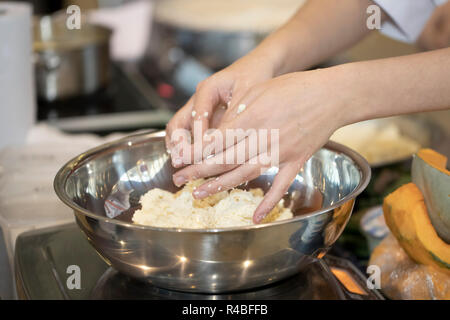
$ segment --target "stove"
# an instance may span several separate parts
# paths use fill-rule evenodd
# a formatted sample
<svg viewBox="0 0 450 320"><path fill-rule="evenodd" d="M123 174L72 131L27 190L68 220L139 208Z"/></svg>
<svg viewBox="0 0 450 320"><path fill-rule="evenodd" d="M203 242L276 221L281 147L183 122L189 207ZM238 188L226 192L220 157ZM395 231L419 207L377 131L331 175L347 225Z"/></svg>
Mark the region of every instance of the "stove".
<svg viewBox="0 0 450 320"><path fill-rule="evenodd" d="M31 231L22 234L17 238L15 256L15 271L17 294L20 299L138 299L165 300L169 299L200 300L268 299L275 300L346 300L350 299L365 300L378 300L383 298L378 291L367 289L365 276L348 260L328 255L323 258L312 263L301 270L295 276L270 285L246 291L222 294L205 294L174 291L156 287L149 283L132 279L111 268L96 252L88 242L75 223ZM74 275L78 272L79 286L73 286Z"/></svg>
<svg viewBox="0 0 450 320"><path fill-rule="evenodd" d="M163 128L173 114L176 108L165 99L164 93L172 92L174 88L168 87L156 88L145 76L137 64L113 62L110 67L110 80L106 87L91 94L49 102L38 99L38 121L47 123L64 131L73 133L86 132L105 134L115 131L130 131L145 128Z"/></svg>

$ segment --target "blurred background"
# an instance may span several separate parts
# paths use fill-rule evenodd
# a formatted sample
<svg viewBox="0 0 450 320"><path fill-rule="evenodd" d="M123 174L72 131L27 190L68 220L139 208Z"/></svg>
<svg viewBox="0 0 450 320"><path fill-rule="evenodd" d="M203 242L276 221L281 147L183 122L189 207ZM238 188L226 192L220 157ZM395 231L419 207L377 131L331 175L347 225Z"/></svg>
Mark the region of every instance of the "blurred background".
<svg viewBox="0 0 450 320"><path fill-rule="evenodd" d="M76 1L50 0L28 1L33 6L33 45L34 93L23 93L33 95L36 102L35 111L35 120L44 122L67 132L92 132L103 134L119 130L126 131L149 127L163 128L172 113L180 107L195 90L196 84L214 72L223 68L254 48L266 35L282 24L304 4L305 0L284 0L275 2L264 0L231 1L179 0L80 0ZM353 48L319 65L323 67L353 61L381 58L419 52L418 47L390 39L374 31L370 36ZM82 28L78 30L67 30L65 24L69 15L66 11L67 6L75 4L81 8ZM444 112L431 117L445 127L449 124L448 112ZM0 146L8 142L0 140Z"/></svg>
<svg viewBox="0 0 450 320"><path fill-rule="evenodd" d="M33 7L33 57L35 84L35 93L23 93L35 95L36 104L36 121L41 121L68 132L92 132L103 134L119 130L126 131L150 127L163 128L172 113L178 109L194 91L197 83L216 71L225 67L252 49L269 33L282 24L304 4L305 0L285 0L276 2L264 0L231 1L179 0L116 0L40 1L28 1ZM412 53L420 50L415 46L390 39L374 31L370 36L356 46L328 61L323 61L320 67L353 61L381 58ZM67 30L65 23L68 17L65 9L72 4L80 6L82 18L82 28L78 30ZM445 112L432 117L445 126L450 122Z"/></svg>

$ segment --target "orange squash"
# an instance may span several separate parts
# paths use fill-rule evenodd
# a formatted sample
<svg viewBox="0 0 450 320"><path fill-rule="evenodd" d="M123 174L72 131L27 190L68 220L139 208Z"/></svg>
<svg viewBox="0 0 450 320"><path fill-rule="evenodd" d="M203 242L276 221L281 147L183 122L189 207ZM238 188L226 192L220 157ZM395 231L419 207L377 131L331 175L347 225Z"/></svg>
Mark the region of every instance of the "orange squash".
<svg viewBox="0 0 450 320"><path fill-rule="evenodd" d="M450 275L450 244L448 244L439 237L430 220L422 193L414 183L409 183L401 187L386 197L383 204L383 209L386 222L389 228L400 244L410 257L417 262L423 264L433 266Z"/></svg>
<svg viewBox="0 0 450 320"><path fill-rule="evenodd" d="M448 175L450 175L450 171L446 169L447 159L445 156L431 149L421 149L417 154L417 156L424 160L424 161L438 170Z"/></svg>

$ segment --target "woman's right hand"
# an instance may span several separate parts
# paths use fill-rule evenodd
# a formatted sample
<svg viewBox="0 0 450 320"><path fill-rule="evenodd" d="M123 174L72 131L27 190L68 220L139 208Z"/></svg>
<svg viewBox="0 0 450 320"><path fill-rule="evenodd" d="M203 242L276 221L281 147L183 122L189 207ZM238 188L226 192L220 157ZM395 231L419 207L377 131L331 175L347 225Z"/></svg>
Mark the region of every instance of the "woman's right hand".
<svg viewBox="0 0 450 320"><path fill-rule="evenodd" d="M232 105L241 99L250 88L257 84L273 78L275 74L274 65L269 60L252 53L236 61L228 67L216 73L198 84L195 94L187 102L173 117L169 122L166 128L166 146L172 156L172 165L177 168L181 167L189 163L183 163L183 149L190 147L190 131L193 136L194 121L198 121L201 126L201 132L202 136L207 129L216 127L225 111L227 105ZM177 135L171 136L178 129L186 129L184 130L178 130Z"/></svg>

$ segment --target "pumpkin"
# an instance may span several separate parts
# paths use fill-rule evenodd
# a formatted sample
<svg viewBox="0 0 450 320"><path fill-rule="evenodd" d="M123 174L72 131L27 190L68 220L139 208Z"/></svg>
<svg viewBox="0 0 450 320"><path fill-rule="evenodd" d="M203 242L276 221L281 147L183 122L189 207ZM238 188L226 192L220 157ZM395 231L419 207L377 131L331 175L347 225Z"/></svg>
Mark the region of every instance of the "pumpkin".
<svg viewBox="0 0 450 320"><path fill-rule="evenodd" d="M431 149L421 149L417 154L417 156L427 163L427 164L444 173L447 175L450 175L450 171L446 169L447 159L445 156Z"/></svg>
<svg viewBox="0 0 450 320"><path fill-rule="evenodd" d="M421 149L414 157L412 167L412 180L417 186L425 197L425 202L430 219L436 231L441 238L448 243L450 243L450 173L446 168L447 158L444 156L430 149Z"/></svg>
<svg viewBox="0 0 450 320"><path fill-rule="evenodd" d="M441 239L434 228L429 217L422 193L414 183L409 183L399 188L385 198L383 205L383 209L386 222L389 228L400 244L409 256L418 263L433 266L450 275L450 245Z"/></svg>

